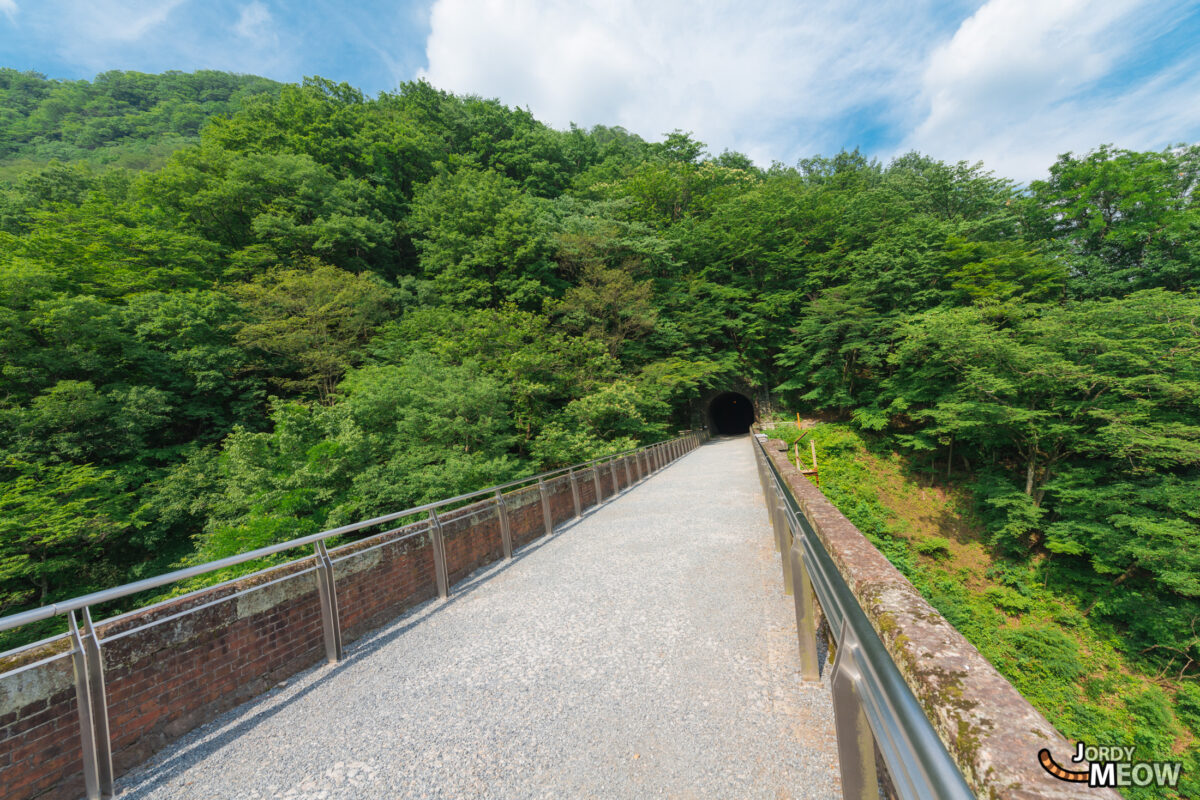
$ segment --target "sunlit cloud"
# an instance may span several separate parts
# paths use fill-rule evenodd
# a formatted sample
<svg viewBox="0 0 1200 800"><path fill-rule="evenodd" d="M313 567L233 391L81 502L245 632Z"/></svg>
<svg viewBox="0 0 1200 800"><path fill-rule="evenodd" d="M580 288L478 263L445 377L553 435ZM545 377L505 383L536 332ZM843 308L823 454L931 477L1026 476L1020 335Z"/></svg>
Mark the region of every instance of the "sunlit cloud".
<svg viewBox="0 0 1200 800"><path fill-rule="evenodd" d="M914 148L940 159L976 161L1023 182L1040 176L1061 152L1083 152L1105 142L1132 149L1158 149L1180 141L1200 141L1200 0L843 0L839 2L755 0L739 3L711 0L367 0L350 5L329 0L163 0L153 3L130 0L0 0L0 64L75 79L108 70L225 69L295 82L311 74L350 83L372 94L420 76L447 90L498 98L554 126L618 124L652 141L676 128L691 131L716 154L727 148L746 153L763 166L856 147L883 160Z"/></svg>
<svg viewBox="0 0 1200 800"><path fill-rule="evenodd" d="M482 4L464 0L439 0L433 5L425 77L436 85L460 92L472 92L524 106L553 125L619 124L651 139L675 128L691 130L716 149L739 149L762 161L807 156L828 142L823 130L844 116L916 93L922 57L939 24L920 12L921 4L750 3L740 5L671 0L649 4L626 1L582 3L562 0L531 4L513 0L496 0Z"/></svg>
<svg viewBox="0 0 1200 800"><path fill-rule="evenodd" d="M1200 131L1200 60L1190 55L1120 89L1112 85L1131 59L1152 48L1172 20L1170 15L1147 15L1144 3L1128 0L1094 3L1072 0L1046 3L1035 0L990 0L960 26L952 38L932 51L922 77L921 102L927 114L908 134L903 144L951 160L981 160L1001 174L1024 178L1041 175L1060 153L1085 151L1105 142L1132 148L1158 148Z"/></svg>
<svg viewBox="0 0 1200 800"><path fill-rule="evenodd" d="M424 77L442 88L490 96L531 109L536 116L556 126L618 124L652 140L677 127L692 131L716 152L726 148L744 151L761 164L857 147L884 160L914 147L944 160L984 160L988 167L1023 181L1041 175L1060 152L1089 149L1105 142L1145 150L1200 136L1196 59L1188 53L1153 64L1159 43L1180 20L1195 15L1195 2L1163 2L1151 8L1135 0L993 0L960 4L851 2L833 4L812 2L740 4L671 0L656 3L495 0L438 0L433 4ZM1133 59L1141 59L1142 79L1124 86L1119 81Z"/></svg>

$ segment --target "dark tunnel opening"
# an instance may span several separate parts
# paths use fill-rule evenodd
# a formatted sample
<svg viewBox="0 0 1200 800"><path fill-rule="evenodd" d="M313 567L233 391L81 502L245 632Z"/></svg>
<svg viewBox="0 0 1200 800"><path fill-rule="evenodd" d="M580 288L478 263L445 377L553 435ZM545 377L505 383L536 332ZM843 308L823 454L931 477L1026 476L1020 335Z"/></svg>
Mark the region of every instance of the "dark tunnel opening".
<svg viewBox="0 0 1200 800"><path fill-rule="evenodd" d="M709 404L709 417L712 433L722 435L733 435L747 433L755 420L755 416L752 402L745 396L739 393L731 392L725 392L714 397Z"/></svg>

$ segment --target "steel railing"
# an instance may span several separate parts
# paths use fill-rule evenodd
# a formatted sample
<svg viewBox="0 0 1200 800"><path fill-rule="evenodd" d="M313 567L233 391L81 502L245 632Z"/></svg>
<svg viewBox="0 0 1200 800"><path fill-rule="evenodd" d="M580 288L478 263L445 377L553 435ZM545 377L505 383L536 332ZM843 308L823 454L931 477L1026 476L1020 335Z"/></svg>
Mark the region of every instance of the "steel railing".
<svg viewBox="0 0 1200 800"><path fill-rule="evenodd" d="M0 674L0 678L70 657L73 664L85 785L89 800L113 795L113 773L102 645L229 600L311 572L315 574L327 661L334 663L344 658L334 565L384 546L426 535L430 537L438 596L445 599L451 590L443 533L443 514L489 497L500 522L503 557L512 559L513 545L506 495L538 488L545 534L554 531L547 480L569 479L576 518L583 515L579 490L580 474L590 471L597 505L620 494L619 468L623 468L626 490L707 441L707 430L681 432L678 437L313 534L1 618L0 632L61 615L67 616L68 632L2 652L0 658L12 656L66 639L71 647ZM102 638L92 618L92 607L311 544L314 554L275 565L105 619L112 624L241 581L309 562L310 566L202 604ZM408 519L408 523L329 550L327 540ZM605 497L601 469L606 466L612 482L612 493ZM427 515L426 526L396 538L395 534L421 521L421 514ZM338 557L337 550L353 547L353 552Z"/></svg>
<svg viewBox="0 0 1200 800"><path fill-rule="evenodd" d="M881 754L892 789L901 800L965 800L975 797L867 616L766 451L764 438L751 436L759 474L773 528L776 550L780 552L785 592L794 596L802 677L812 682L820 679L816 615L818 602L837 645L830 679L843 792L846 800L877 800L881 795L875 753Z"/></svg>

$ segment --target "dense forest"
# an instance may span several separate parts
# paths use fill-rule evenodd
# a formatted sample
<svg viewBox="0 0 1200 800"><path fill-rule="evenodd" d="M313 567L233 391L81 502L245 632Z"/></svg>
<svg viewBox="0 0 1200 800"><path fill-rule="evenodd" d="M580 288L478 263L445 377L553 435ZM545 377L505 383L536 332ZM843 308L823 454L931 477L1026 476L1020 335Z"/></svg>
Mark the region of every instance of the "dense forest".
<svg viewBox="0 0 1200 800"><path fill-rule="evenodd" d="M1106 147L1060 157L1045 180L1021 187L975 164L946 164L913 152L883 164L851 151L763 169L734 151L715 155L680 130L653 144L618 128L554 130L495 101L451 95L417 81L375 98L316 77L296 86L221 74L103 74L93 83L56 81L0 70L0 497L0 615L660 438L692 422L695 401L704 389L744 384L773 390L790 409L825 413L903 454L914 470L971 487L995 554L1073 602L1135 668L1162 681L1164 724L1200 725L1200 219L1200 146L1137 153Z"/></svg>
<svg viewBox="0 0 1200 800"><path fill-rule="evenodd" d="M278 95L281 85L263 78L212 71L189 73L169 72L161 75L116 71L100 74L93 82L49 80L39 74L0 68L0 175L9 175L35 164L53 159L143 168L160 166L174 149L198 142L200 129L210 117L236 112L246 98L265 94Z"/></svg>

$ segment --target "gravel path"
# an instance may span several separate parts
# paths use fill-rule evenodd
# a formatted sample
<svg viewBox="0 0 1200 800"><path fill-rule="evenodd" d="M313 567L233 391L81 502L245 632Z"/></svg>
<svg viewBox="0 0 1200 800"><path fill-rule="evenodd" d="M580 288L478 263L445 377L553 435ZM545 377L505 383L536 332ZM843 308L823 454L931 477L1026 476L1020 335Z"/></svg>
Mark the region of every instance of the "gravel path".
<svg viewBox="0 0 1200 800"><path fill-rule="evenodd" d="M749 443L741 437L710 442L623 496L520 551L513 562L482 570L456 586L449 600L430 602L349 647L341 665L317 667L195 731L117 783L123 800L303 798L321 800L340 798L840 798L829 687L800 682L791 599L785 596Z"/></svg>

